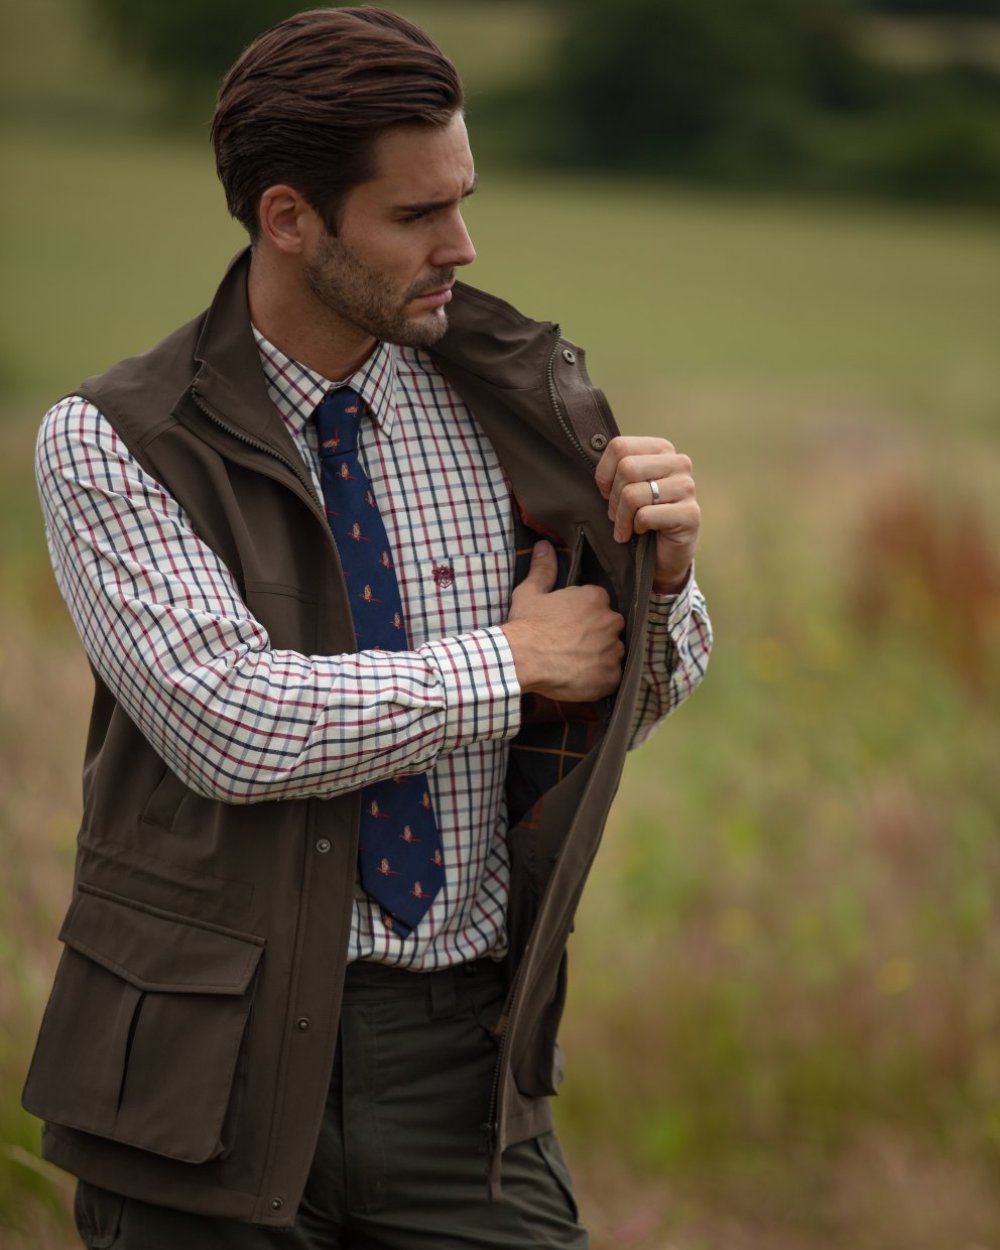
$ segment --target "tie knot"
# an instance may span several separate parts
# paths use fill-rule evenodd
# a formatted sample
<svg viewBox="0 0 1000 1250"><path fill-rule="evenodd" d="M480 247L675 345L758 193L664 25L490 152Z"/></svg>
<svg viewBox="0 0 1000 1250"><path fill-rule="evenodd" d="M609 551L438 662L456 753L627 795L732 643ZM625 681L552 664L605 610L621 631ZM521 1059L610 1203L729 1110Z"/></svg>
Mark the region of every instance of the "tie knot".
<svg viewBox="0 0 1000 1250"><path fill-rule="evenodd" d="M329 392L317 408L315 413L320 455L325 456L354 452L357 447L358 428L364 409L364 402L358 393L347 387L341 387Z"/></svg>

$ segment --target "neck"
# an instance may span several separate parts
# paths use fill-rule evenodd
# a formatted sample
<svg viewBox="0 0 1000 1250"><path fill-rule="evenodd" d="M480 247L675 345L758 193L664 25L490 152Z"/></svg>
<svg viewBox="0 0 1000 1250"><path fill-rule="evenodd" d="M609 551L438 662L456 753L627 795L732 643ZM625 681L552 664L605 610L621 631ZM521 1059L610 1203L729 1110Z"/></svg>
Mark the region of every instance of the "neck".
<svg viewBox="0 0 1000 1250"><path fill-rule="evenodd" d="M248 282L248 303L252 323L267 339L297 362L332 381L340 381L352 375L371 355L377 345L376 339L338 316L318 300L300 274L291 272L256 246L252 251Z"/></svg>

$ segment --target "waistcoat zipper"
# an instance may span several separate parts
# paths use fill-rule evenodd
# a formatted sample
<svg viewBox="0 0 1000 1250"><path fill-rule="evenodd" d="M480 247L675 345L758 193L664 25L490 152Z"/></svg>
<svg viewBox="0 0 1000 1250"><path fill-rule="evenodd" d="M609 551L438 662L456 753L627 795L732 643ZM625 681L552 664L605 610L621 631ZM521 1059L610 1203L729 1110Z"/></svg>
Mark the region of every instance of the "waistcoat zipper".
<svg viewBox="0 0 1000 1250"><path fill-rule="evenodd" d="M315 493L314 487L302 471L292 460L262 441L255 439L222 419L203 399L196 387L192 386L191 395L197 407L215 424L225 432L238 441L273 458L290 470L295 477L305 488L312 502L321 510L321 505Z"/></svg>
<svg viewBox="0 0 1000 1250"><path fill-rule="evenodd" d="M509 987L501 1017L503 1029L498 1038L498 1046L486 1119L482 1127L489 1164L488 1168L490 1197L495 1200L499 1197L500 1184L499 1171L499 1119L502 1075L504 1067L511 1015L520 982L526 950L522 955ZM547 364L547 382L551 406L558 424L570 444L588 466L592 467L591 459L581 444L565 414L559 396L555 380L555 361L561 339L558 327L556 327L555 340Z"/></svg>
<svg viewBox="0 0 1000 1250"><path fill-rule="evenodd" d="M553 410L559 425L570 443L587 464L591 467L591 459L581 444L564 413L555 382L555 359L561 340L557 326L555 341L547 365L547 380L550 399Z"/></svg>

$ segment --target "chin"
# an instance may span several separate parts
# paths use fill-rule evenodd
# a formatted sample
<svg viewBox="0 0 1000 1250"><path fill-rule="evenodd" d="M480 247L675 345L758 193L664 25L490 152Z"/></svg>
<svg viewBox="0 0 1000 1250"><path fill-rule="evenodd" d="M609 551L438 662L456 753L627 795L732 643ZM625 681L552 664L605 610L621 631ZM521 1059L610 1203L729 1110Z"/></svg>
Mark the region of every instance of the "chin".
<svg viewBox="0 0 1000 1250"><path fill-rule="evenodd" d="M399 328L399 332L393 341L401 345L416 347L428 347L438 342L445 334L449 325L447 315L443 308L434 310L416 318L409 318Z"/></svg>

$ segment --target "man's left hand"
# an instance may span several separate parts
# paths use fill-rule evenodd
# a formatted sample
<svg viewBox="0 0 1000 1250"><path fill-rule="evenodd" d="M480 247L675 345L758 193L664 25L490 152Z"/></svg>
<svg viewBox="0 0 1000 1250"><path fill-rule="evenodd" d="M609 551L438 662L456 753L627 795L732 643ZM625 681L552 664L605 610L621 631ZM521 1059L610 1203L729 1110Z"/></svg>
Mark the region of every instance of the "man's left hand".
<svg viewBox="0 0 1000 1250"><path fill-rule="evenodd" d="M656 566L654 589L662 594L680 591L689 576L697 544L701 517L690 458L676 451L672 443L662 438L618 436L610 441L596 469L595 476L598 488L606 499L616 541L627 542L633 535L651 531L656 533Z"/></svg>

